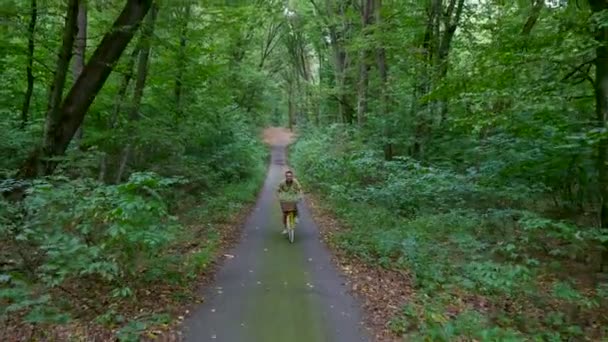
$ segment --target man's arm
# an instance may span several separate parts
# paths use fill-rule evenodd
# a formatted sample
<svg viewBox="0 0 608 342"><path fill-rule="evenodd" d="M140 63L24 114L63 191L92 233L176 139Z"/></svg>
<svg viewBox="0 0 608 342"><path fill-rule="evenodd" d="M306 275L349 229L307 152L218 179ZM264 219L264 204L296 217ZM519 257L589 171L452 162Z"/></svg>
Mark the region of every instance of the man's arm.
<svg viewBox="0 0 608 342"><path fill-rule="evenodd" d="M276 190L277 194L282 194L280 193L284 192L283 186L283 182L279 183L279 184Z"/></svg>
<svg viewBox="0 0 608 342"><path fill-rule="evenodd" d="M298 193L299 196L302 197L303 197L304 193L303 191L303 187L302 187L300 182L296 180L294 180L296 184L295 185L297 186L296 189Z"/></svg>

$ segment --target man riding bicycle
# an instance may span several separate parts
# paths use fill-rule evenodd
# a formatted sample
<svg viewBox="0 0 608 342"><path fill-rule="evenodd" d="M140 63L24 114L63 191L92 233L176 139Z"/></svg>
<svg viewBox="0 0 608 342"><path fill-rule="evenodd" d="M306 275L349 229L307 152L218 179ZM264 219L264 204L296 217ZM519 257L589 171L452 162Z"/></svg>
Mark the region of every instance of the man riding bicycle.
<svg viewBox="0 0 608 342"><path fill-rule="evenodd" d="M280 183L277 191L280 201L291 202L297 202L301 199L302 195L302 188L299 182L295 179L292 171L285 171L285 180ZM287 217L290 211L283 211L283 223L285 228L287 225ZM297 205L293 209L296 219L296 223L298 219L298 214ZM287 234L287 229L283 229L283 234Z"/></svg>

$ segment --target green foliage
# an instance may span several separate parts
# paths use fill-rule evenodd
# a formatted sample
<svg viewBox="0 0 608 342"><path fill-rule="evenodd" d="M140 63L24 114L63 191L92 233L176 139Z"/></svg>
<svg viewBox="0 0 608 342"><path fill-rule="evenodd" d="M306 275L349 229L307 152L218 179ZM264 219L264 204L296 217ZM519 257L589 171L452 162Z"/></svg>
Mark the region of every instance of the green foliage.
<svg viewBox="0 0 608 342"><path fill-rule="evenodd" d="M170 317L167 315L161 314L163 315L154 315L150 317L143 319L134 320L130 322L118 331L117 336L119 341L123 342L131 342L140 341L141 335L148 327L161 324L166 324L170 322Z"/></svg>
<svg viewBox="0 0 608 342"><path fill-rule="evenodd" d="M150 312L143 304L159 289L182 293L214 261L223 233L220 228L246 203L252 201L263 179L267 155L258 135L273 111L277 111L276 99L282 96L277 82L261 67L256 49L264 43L266 26L273 17L258 14L276 12L271 3L263 5L160 1L156 27L150 42L151 50L141 104L135 102L135 85L140 69L137 51L142 32L138 31L116 65L86 114L82 127L82 139L73 139L65 154L54 158L59 164L53 176L26 180L15 178L27 158L36 154L46 135L62 134L45 125L49 89L56 71L57 55L61 42L66 6L61 2L38 3L32 66L34 81L30 108L25 122L21 114L27 89L28 33L31 10L29 1L11 1L0 6L4 24L0 29L3 45L0 53L2 86L0 90L0 130L4 133L0 145L0 321L18 326L21 320L34 324L50 323L49 329L72 320L85 325L95 316L98 323L117 329L120 340L137 340L144 330L161 322L154 319L132 319L134 309L139 317ZM118 16L125 1L87 2L87 60ZM75 79L71 60L63 93L67 94Z"/></svg>
<svg viewBox="0 0 608 342"><path fill-rule="evenodd" d="M35 284L47 289L62 288L73 286L75 282L95 279L100 286L107 285L112 297L130 297L133 293L130 287L141 281L151 283L163 280L170 268L161 273L154 273L156 265L166 257L167 249L181 228L175 218L170 215L162 197L178 180L159 177L151 173L134 173L126 183L114 186L107 186L87 179L69 180L60 176L34 181L24 201L14 204L4 202L3 206L10 208L3 216L13 214L11 224L2 226L3 245L9 250L17 252L21 259L17 261L19 268L6 274L8 278L27 279L16 284L18 289L22 286L24 291ZM11 301L25 309L32 307L12 296ZM47 294L44 301L31 304L47 303L50 298ZM26 272L17 269L30 270Z"/></svg>
<svg viewBox="0 0 608 342"><path fill-rule="evenodd" d="M557 220L523 208L542 193L533 190L525 197L509 184L489 182L483 175L460 173L450 166L428 166L409 158L398 158L392 161L384 161L381 155L357 142L359 134L339 126L304 134L296 144L291 155L306 187L315 189L323 194L332 208L348 225L349 229L334 236L334 243L341 249L366 262L384 267L405 269L410 273L417 289L402 315L393 318L390 325L395 332L415 340L439 340L446 341L462 338L489 340L519 340L525 336L545 339L578 338L586 327L577 315L567 309L572 305L579 308L579 314L603 319L597 316L604 302L581 284L569 284L556 279L565 276L559 270L588 255L589 251L598 248L598 229L583 227L569 220ZM555 319L539 322L534 318L534 310L556 310ZM481 309L474 301L487 301L486 307ZM521 309L505 308L506 300L516 306ZM488 318L485 310L491 310L496 318Z"/></svg>

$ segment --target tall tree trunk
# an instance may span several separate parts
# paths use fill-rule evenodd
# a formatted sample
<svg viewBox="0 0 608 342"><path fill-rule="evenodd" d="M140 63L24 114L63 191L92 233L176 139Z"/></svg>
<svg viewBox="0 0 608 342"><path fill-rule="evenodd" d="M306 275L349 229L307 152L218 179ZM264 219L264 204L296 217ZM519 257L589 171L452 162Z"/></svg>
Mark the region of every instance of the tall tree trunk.
<svg viewBox="0 0 608 342"><path fill-rule="evenodd" d="M376 48L376 57L378 70L380 78L380 109L384 124L383 125L383 131L385 141L384 146L384 154L385 160L389 161L393 159L393 145L391 141L392 137L392 133L389 116L390 114L390 109L388 83L388 67L386 59L386 51L383 45L383 40L381 36L378 39L380 46ZM376 0L375 11L375 20L377 27L376 33L380 35L383 33L383 23L381 11L382 7L382 0Z"/></svg>
<svg viewBox="0 0 608 342"><path fill-rule="evenodd" d="M437 55L439 71L436 83L443 81L447 75L449 64L449 54L454 35L461 19L464 5L464 0L451 0L444 18L445 31L441 38ZM440 122L443 123L447 117L448 107L447 103L448 101L446 96L443 96L440 102Z"/></svg>
<svg viewBox="0 0 608 342"><path fill-rule="evenodd" d="M346 10L348 5L348 1L342 1L338 4L331 0L325 0L328 15L334 15L342 21L340 25L336 24L334 20L328 21L328 27L330 35L330 42L333 54L336 95L338 105L337 122L352 123L352 114L353 110L349 103L346 84L348 63L349 63L349 56L344 46L344 42L346 38L347 31L346 16Z"/></svg>
<svg viewBox="0 0 608 342"><path fill-rule="evenodd" d="M151 48L151 41L154 31L155 23L158 11L158 7L156 2L154 2L151 10L146 19L146 22L142 30L141 44L137 68L137 77L134 90L133 99L129 116L129 121L137 121L139 118L139 112L143 96L148 73L149 59ZM123 152L123 156L116 177L116 183L120 183L127 165L133 151L133 142L129 141Z"/></svg>
<svg viewBox="0 0 608 342"><path fill-rule="evenodd" d="M78 6L77 29L78 29L75 42L75 58L73 68L74 79L76 80L81 74L85 64L85 58L87 39L87 8L86 1L81 1ZM83 128L81 123L75 135L76 145L80 147L80 142L83 136Z"/></svg>
<svg viewBox="0 0 608 342"><path fill-rule="evenodd" d="M138 45L132 52L128 59L126 70L124 74L116 96L112 114L109 121L109 128L112 129L117 126L118 120L122 107L123 103L125 102L127 91L134 74L134 70L135 62L140 52L140 46Z"/></svg>
<svg viewBox="0 0 608 342"><path fill-rule="evenodd" d="M295 119L295 115L294 90L293 80L289 80L288 91L288 127L292 132L293 130L294 123Z"/></svg>
<svg viewBox="0 0 608 342"><path fill-rule="evenodd" d="M601 129L605 129L608 122L608 26L596 27L595 38L599 45L596 50L595 68L596 72L594 85L595 89L596 109L597 126ZM600 210L599 215L601 228L608 228L608 170L607 166L608 138L604 137L598 143L596 164L598 176L600 204ZM608 3L604 0L588 0L593 12L598 13L608 10ZM605 243L600 267L602 271L608 266L608 243Z"/></svg>
<svg viewBox="0 0 608 342"><path fill-rule="evenodd" d="M278 43L280 36L279 34L285 22L282 22L277 24L273 23L270 24L268 29L267 36L262 46L259 64L258 62L257 70L261 72L263 69L266 61L276 47ZM239 103L243 104L245 108L245 113L249 114L253 109L255 99L258 94L258 87L254 87L252 90L247 93Z"/></svg>
<svg viewBox="0 0 608 342"><path fill-rule="evenodd" d="M417 159L422 159L424 154L424 144L429 134L429 128L433 113L431 107L427 104L419 105L418 101L432 90L432 82L431 77L434 57L439 44L437 43L438 39L436 36L438 34L439 18L442 8L442 0L427 0L427 11L428 15L427 19L425 32L421 44L421 54L420 59L424 61L417 81L414 90L413 102L411 111L413 120L415 121L414 134L414 142L411 151L412 156Z"/></svg>
<svg viewBox="0 0 608 342"><path fill-rule="evenodd" d="M47 107L46 119L43 142L43 147L49 147L53 144L54 136L58 130L61 124L61 110L60 106L63 95L63 91L72 54L75 37L77 30L77 18L78 14L79 0L69 0L63 33L62 45L58 54L56 68L54 74L53 81L49 90L49 97ZM41 169L37 171L45 173Z"/></svg>
<svg viewBox="0 0 608 342"><path fill-rule="evenodd" d="M341 95L343 86L342 82L343 78L343 69L344 64L342 58L342 52L339 45L337 33L334 25L329 27L333 61L334 77L335 83L335 87L338 93L337 98L338 111L336 121L341 121L344 116L344 105L341 100Z"/></svg>
<svg viewBox="0 0 608 342"><path fill-rule="evenodd" d="M338 121L346 123L348 121L349 113L349 107L346 88L346 69L348 56L345 50L338 46L337 49L335 58L336 60L336 84L338 100L339 110L338 116Z"/></svg>
<svg viewBox="0 0 608 342"><path fill-rule="evenodd" d="M369 66L368 62L369 54L367 50L363 50L358 54L360 54L359 75L357 95L357 122L360 127L364 124L366 118L367 108L367 90L369 81L368 77L369 73Z"/></svg>
<svg viewBox="0 0 608 342"><path fill-rule="evenodd" d="M31 0L31 10L30 21L28 27L28 55L27 53L28 63L26 68L27 78L27 87L22 108L21 119L22 128L26 126L29 118L29 111L34 85L33 66L35 42L35 32L37 20L37 0Z"/></svg>
<svg viewBox="0 0 608 342"><path fill-rule="evenodd" d="M133 77L133 71L135 63L140 51L139 43L138 45L132 52L128 59L127 67L115 98L113 110L108 123L108 128L113 129L117 126L120 113L126 98L128 88ZM106 152L102 156L100 163L100 168L99 181L105 181L108 168L107 166L108 158Z"/></svg>
<svg viewBox="0 0 608 342"><path fill-rule="evenodd" d="M545 4L545 0L532 0L533 4L533 6L530 14L521 32L523 36L529 36L538 19L543 8Z"/></svg>
<svg viewBox="0 0 608 342"><path fill-rule="evenodd" d="M152 5L152 9L148 15L146 23L143 29L141 51L140 50L137 71L137 77L134 92L133 101L130 114L130 120L137 120L139 117L139 112L148 73L149 59L151 48L151 41L154 31L154 27L158 11L158 7L156 2Z"/></svg>
<svg viewBox="0 0 608 342"><path fill-rule="evenodd" d="M52 174L58 162L48 159L64 154L77 129L81 124L88 109L110 74L113 67L132 38L143 18L149 10L152 4L152 0L128 0L120 15L114 23L109 32L105 35L77 80L62 103L56 119L56 124L46 133L42 148L34 150L28 159L22 166L18 175L19 177L30 178L40 175ZM67 51L71 51L71 43Z"/></svg>
<svg viewBox="0 0 608 342"><path fill-rule="evenodd" d="M180 32L180 41L178 54L177 67L177 72L174 91L176 108L176 112L179 118L183 115L182 108L182 99L183 83L182 79L186 65L186 50L188 27L188 23L190 19L191 5L189 4L185 4L184 15L182 19L182 26Z"/></svg>
<svg viewBox="0 0 608 342"><path fill-rule="evenodd" d="M370 54L369 49L362 48L359 54L359 76L358 85L357 108L357 119L359 126L362 126L365 120L367 109L367 95L369 79L369 68L370 70L369 57ZM372 22L372 13L374 13L374 0L361 0L361 26L362 34L365 40L369 36L368 29Z"/></svg>

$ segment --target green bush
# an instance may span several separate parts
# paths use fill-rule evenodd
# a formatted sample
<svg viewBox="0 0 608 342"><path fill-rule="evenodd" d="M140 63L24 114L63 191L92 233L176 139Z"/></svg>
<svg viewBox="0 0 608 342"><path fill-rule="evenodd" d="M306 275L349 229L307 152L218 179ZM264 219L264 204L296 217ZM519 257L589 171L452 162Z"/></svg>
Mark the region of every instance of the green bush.
<svg viewBox="0 0 608 342"><path fill-rule="evenodd" d="M181 228L175 217L170 215L161 195L181 180L163 178L151 173L134 173L126 183L118 185L104 185L88 179L69 180L59 176L33 182L23 202L17 203L2 202L2 207L6 208L2 216L4 223L1 228L2 244L10 252L19 257L13 270L3 270L3 276L9 287L4 289L0 297L11 304L6 310L15 311L14 305L23 305L28 286L32 286L38 293L48 293L49 289L74 287L81 281L94 280L101 288L105 285L113 297L130 297L133 293L132 288L142 282L152 283L164 280L172 268L162 261L167 255L167 249L175 239ZM49 301L49 296L42 297ZM33 306L28 304L23 309Z"/></svg>
<svg viewBox="0 0 608 342"><path fill-rule="evenodd" d="M402 314L392 319L391 326L393 330L414 340L435 340L448 341L460 338L470 338L491 341L520 340L524 337L547 339L579 338L585 322L567 306L578 306L581 314L596 317L603 301L592 290L582 291L579 284L565 286L554 271L571 262L585 257L606 238L603 230L581 226L570 221L553 219L531 209L540 208L533 203L547 195L548 190L541 185L518 182L512 173L502 175L494 165L487 164L490 169L475 171L458 170L445 163L440 167L432 166L407 158L384 161L383 156L358 143L358 135L336 126L304 134L293 148L292 159L305 186L322 193L331 207L349 228L333 236L335 246L365 262L387 268L400 268L408 271L416 287L416 294ZM471 298L484 298L492 312L491 319L470 302ZM556 319L545 321L535 318L535 311L556 310ZM499 167L504 170L515 165L509 162ZM462 304L455 312L454 303ZM490 177L494 171L498 176Z"/></svg>

